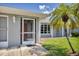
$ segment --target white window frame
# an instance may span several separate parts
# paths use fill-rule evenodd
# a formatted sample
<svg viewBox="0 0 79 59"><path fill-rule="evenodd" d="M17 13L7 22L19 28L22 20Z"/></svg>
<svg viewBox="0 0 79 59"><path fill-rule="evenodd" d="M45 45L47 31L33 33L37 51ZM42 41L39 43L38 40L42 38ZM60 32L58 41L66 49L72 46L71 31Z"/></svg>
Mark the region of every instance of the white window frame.
<svg viewBox="0 0 79 59"><path fill-rule="evenodd" d="M50 34L48 31L48 23L41 23L40 30L41 35L50 35L51 33L51 27L50 30ZM43 24L43 32L45 28L45 25L47 25L46 33L42 32L44 33L41 33L41 27ZM49 27L50 27L50 26L49 25Z"/></svg>
<svg viewBox="0 0 79 59"><path fill-rule="evenodd" d="M8 32L9 27L9 23L8 22L9 22L9 18L8 15L0 15L0 17L6 17L7 19L6 18L7 22L7 39L6 41L1 41L0 43L0 47L8 47L8 36L9 30ZM0 29L1 29L1 28L0 27ZM3 30L3 29L2 28L2 30ZM4 28L4 30L5 30L5 29Z"/></svg>

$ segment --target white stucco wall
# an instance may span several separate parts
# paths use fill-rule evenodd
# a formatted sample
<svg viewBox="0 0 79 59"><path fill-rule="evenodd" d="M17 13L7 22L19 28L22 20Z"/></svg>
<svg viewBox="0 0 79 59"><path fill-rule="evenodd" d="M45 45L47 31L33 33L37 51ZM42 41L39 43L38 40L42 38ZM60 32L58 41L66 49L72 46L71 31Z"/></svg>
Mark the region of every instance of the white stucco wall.
<svg viewBox="0 0 79 59"><path fill-rule="evenodd" d="M8 33L8 43L9 47L12 46L16 46L20 45L20 17L16 16L15 15L15 20L13 20L13 16L10 16L9 14L9 20L8 24L9 22L8 28L9 26Z"/></svg>
<svg viewBox="0 0 79 59"><path fill-rule="evenodd" d="M50 26L50 34L44 35L43 36L40 32L40 38L49 38L53 37L53 26ZM49 18L51 17L47 17L42 19L39 21L40 29L41 32L41 23L45 23L49 24Z"/></svg>
<svg viewBox="0 0 79 59"><path fill-rule="evenodd" d="M40 32L40 37L42 37L42 36L46 38L59 37L63 36L62 35L62 28L61 30L57 32L56 29L53 28L53 26L50 26L50 32L52 32L48 35L42 35ZM45 17L47 18L41 19L39 22L41 26L41 23L48 23L49 25L49 21L50 17ZM40 29L40 31L41 31L41 30Z"/></svg>
<svg viewBox="0 0 79 59"><path fill-rule="evenodd" d="M21 17L22 17L24 16L17 16L13 15L15 16L7 14L8 18L8 40L6 44L4 43L6 42L1 43L2 46L4 44L7 48L8 45L8 47L19 46L20 44L20 23ZM40 25L39 20L41 19L37 18L35 22L36 22L35 25L36 23L35 29L36 27L36 34L35 32L36 37L35 35L36 42L37 44L40 40L40 29L39 25L40 27L39 23ZM24 18L25 18L26 17L24 17ZM7 46L6 45L7 43Z"/></svg>
<svg viewBox="0 0 79 59"><path fill-rule="evenodd" d="M75 29L71 31L78 32L79 34L79 28Z"/></svg>
<svg viewBox="0 0 79 59"><path fill-rule="evenodd" d="M62 29L56 30L57 29L53 29L53 37L62 37Z"/></svg>
<svg viewBox="0 0 79 59"><path fill-rule="evenodd" d="M45 23L49 23L49 18L51 17L47 17L42 19L38 22L43 23L41 22Z"/></svg>

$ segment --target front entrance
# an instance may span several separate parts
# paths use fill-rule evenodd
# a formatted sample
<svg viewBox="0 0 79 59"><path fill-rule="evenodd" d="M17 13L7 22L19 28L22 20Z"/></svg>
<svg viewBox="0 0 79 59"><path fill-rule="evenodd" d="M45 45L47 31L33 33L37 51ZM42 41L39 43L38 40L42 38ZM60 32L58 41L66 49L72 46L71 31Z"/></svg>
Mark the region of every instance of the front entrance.
<svg viewBox="0 0 79 59"><path fill-rule="evenodd" d="M35 44L35 19L23 18L22 21L22 27L21 25L22 33L21 31L22 35L21 34L22 37L22 44L25 45L31 45Z"/></svg>

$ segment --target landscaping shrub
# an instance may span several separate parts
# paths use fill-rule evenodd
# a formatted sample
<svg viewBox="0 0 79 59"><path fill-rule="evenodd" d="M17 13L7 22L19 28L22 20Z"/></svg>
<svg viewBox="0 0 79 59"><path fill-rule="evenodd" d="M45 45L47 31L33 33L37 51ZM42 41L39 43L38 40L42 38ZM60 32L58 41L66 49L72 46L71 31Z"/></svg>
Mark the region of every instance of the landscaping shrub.
<svg viewBox="0 0 79 59"><path fill-rule="evenodd" d="M71 35L72 33L72 37L78 37L79 35L79 33L77 32L72 32Z"/></svg>

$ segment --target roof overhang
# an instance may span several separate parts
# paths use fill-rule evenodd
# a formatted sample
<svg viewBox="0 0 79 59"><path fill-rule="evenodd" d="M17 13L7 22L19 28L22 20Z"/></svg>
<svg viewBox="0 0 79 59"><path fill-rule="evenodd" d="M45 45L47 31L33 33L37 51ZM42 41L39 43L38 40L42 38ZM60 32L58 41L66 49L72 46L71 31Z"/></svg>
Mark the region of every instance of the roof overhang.
<svg viewBox="0 0 79 59"><path fill-rule="evenodd" d="M25 10L13 8L10 7L0 6L0 13L7 14L17 15L24 16L35 17L40 18L44 18L48 16L48 14L35 13Z"/></svg>

